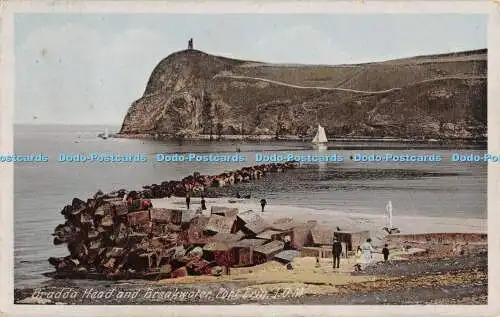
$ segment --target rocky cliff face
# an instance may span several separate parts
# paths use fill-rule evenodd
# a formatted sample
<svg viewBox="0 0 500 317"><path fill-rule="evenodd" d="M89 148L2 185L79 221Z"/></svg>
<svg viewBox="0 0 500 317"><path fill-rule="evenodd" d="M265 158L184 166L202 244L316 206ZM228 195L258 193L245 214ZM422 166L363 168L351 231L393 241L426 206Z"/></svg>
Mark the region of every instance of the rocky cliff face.
<svg viewBox="0 0 500 317"><path fill-rule="evenodd" d="M424 56L377 63L332 66L294 65L278 65L230 59L206 54L195 49L175 53L162 60L153 71L147 85L144 95L132 104L125 117L120 133L125 135L140 134L175 136L236 134L275 135L313 135L318 123L324 126L329 136L417 137L438 138L479 138L486 133L487 107L487 50L482 50L430 56Z"/></svg>

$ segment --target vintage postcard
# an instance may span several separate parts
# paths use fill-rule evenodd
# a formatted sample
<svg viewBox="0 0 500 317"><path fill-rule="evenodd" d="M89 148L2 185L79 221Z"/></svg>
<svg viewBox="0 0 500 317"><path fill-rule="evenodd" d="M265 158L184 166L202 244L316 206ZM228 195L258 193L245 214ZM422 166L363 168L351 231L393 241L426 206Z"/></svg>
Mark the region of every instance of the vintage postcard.
<svg viewBox="0 0 500 317"><path fill-rule="evenodd" d="M230 316L423 315L496 316L500 315L498 263L499 249L498 218L500 153L499 134L500 12L494 2L307 2L169 2L117 1L33 2L12 1L2 5L1 46L0 169L1 187L1 309L3 315L146 316Z"/></svg>

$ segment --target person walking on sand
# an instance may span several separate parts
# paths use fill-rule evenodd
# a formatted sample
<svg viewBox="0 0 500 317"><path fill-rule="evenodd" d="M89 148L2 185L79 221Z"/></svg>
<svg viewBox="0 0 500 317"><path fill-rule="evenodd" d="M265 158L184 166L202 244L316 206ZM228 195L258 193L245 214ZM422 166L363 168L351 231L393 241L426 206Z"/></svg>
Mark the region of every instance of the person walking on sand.
<svg viewBox="0 0 500 317"><path fill-rule="evenodd" d="M186 195L186 204L188 211L190 208L190 196L189 191Z"/></svg>
<svg viewBox="0 0 500 317"><path fill-rule="evenodd" d="M264 212L264 207L265 207L267 203L266 199L262 198L264 199L261 199L260 203L262 208L262 212Z"/></svg>
<svg viewBox="0 0 500 317"><path fill-rule="evenodd" d="M336 237L334 237L332 246L333 264L333 268L339 268L340 260L340 256L342 253L342 246L341 244Z"/></svg>
<svg viewBox="0 0 500 317"><path fill-rule="evenodd" d="M382 248L382 252L384 257L384 262L387 262L389 257L389 253L388 244L385 244L383 250Z"/></svg>
<svg viewBox="0 0 500 317"><path fill-rule="evenodd" d="M372 259L372 253L374 250L371 244L371 240L372 241L369 237L364 244L361 247L363 255L363 261L364 267L368 266L370 263Z"/></svg>

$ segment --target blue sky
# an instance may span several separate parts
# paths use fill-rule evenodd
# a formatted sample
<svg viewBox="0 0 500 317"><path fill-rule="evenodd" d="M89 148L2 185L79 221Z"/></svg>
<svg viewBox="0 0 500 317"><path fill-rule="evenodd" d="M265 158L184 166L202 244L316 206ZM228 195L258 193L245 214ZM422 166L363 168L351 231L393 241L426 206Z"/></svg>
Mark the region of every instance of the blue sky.
<svg viewBox="0 0 500 317"><path fill-rule="evenodd" d="M238 58L281 63L332 64L368 62L419 55L487 48L487 15L446 14L424 15L396 14L357 15L335 14L282 14L97 14L18 14L15 18L16 97L15 122L21 123L120 124L130 104L142 95L151 71L161 59L176 51L186 49L188 38L193 37L195 48L213 54Z"/></svg>

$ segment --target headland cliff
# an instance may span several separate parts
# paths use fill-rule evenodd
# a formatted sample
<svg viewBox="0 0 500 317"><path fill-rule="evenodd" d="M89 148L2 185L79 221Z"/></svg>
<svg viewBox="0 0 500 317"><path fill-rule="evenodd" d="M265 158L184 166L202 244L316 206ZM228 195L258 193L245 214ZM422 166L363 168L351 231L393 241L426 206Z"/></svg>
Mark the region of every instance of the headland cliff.
<svg viewBox="0 0 500 317"><path fill-rule="evenodd" d="M329 137L388 137L418 139L485 139L487 131L487 49L481 50L415 57L372 63L333 66L319 65L274 64L221 57L190 49L174 53L163 59L153 70L142 97L132 103L125 116L119 135L126 137L176 137L191 138L211 136L215 139L225 135L237 135L279 137L293 136L310 137L316 132L317 124L324 126Z"/></svg>

